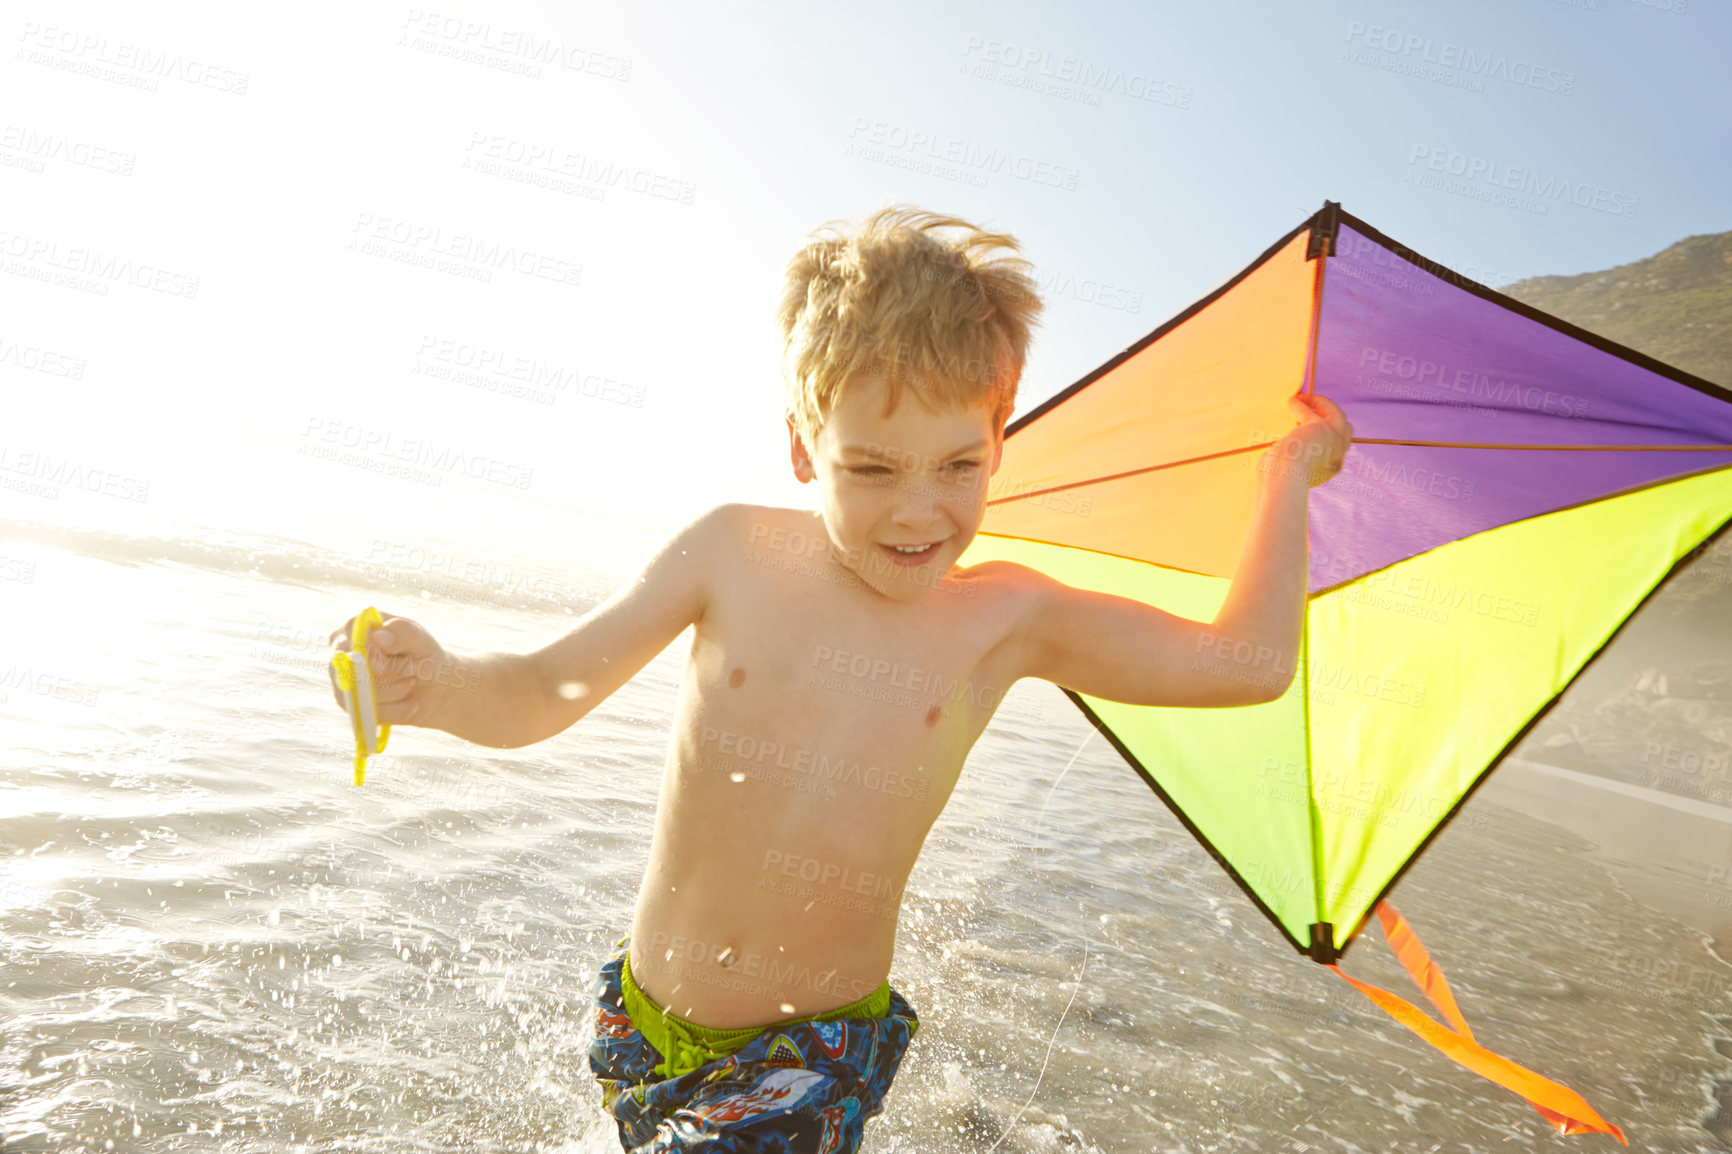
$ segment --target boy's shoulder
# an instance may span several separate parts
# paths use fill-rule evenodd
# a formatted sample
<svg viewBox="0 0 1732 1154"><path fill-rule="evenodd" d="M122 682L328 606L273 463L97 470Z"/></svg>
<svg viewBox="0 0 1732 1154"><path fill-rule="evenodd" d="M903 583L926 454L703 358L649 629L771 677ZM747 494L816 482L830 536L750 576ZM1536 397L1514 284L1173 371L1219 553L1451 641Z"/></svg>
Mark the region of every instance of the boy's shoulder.
<svg viewBox="0 0 1732 1154"><path fill-rule="evenodd" d="M1043 572L1020 563L1001 559L989 559L965 566L959 564L953 571L957 579L977 582L982 586L1031 597L1060 583Z"/></svg>
<svg viewBox="0 0 1732 1154"><path fill-rule="evenodd" d="M777 555L786 555L791 560L809 560L824 555L829 541L819 512L741 502L722 502L709 507L692 517L669 540L663 549L684 551L699 559L713 574L732 573L737 577L743 570L733 562L758 562L744 568L777 567Z"/></svg>
<svg viewBox="0 0 1732 1154"><path fill-rule="evenodd" d="M707 544L719 548L786 548L791 540L798 544L827 540L820 514L814 511L739 502L723 502L709 507L691 520L682 532L701 537Z"/></svg>

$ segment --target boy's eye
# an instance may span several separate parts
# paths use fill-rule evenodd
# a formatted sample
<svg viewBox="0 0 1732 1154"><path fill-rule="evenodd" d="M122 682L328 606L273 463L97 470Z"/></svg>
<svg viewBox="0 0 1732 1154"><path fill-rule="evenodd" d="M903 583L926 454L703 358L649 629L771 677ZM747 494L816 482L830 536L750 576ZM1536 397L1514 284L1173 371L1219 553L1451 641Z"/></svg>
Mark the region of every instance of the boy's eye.
<svg viewBox="0 0 1732 1154"><path fill-rule="evenodd" d="M865 466L847 466L845 471L858 476L874 479L884 479L894 474L897 470L881 465L867 465ZM980 461L976 460L950 462L948 470L955 475L966 475L980 466Z"/></svg>

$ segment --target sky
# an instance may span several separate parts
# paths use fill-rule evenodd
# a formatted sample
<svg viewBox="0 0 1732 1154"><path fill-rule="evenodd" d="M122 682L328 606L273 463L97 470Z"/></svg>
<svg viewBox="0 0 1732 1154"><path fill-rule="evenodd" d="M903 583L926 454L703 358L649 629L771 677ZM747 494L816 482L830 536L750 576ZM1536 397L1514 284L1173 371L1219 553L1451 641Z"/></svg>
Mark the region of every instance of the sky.
<svg viewBox="0 0 1732 1154"><path fill-rule="evenodd" d="M896 199L1014 233L1036 267L1048 307L1022 382L1018 412L1030 409L1218 286L1329 199L1430 258L1495 287L1527 276L1600 270L1645 257L1687 236L1732 229L1732 78L1723 66L1732 8L1705 0L1482 0L1444 5L1358 0L1105 4L305 4L269 7L28 1L8 8L0 82L0 518L92 525L144 533L220 528L322 541L376 532L423 533L610 569L634 565L677 525L720 500L813 507L789 466L773 308L785 263L813 228Z"/></svg>

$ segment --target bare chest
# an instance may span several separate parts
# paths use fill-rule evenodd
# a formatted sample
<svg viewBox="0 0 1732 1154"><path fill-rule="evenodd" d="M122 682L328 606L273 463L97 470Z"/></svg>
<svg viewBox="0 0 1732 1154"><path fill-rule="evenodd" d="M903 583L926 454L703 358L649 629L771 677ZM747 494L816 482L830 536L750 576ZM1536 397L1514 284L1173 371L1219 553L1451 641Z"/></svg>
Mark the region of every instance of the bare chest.
<svg viewBox="0 0 1732 1154"><path fill-rule="evenodd" d="M752 796L759 812L839 802L876 827L899 826L922 836L948 798L966 756L1008 688L1001 675L1009 611L987 583L946 582L912 605L875 606L845 571L825 570L820 561L801 568L771 567L744 557L733 579L723 583L697 629L687 664L675 740L685 788L722 800ZM729 792L722 783L761 787Z"/></svg>

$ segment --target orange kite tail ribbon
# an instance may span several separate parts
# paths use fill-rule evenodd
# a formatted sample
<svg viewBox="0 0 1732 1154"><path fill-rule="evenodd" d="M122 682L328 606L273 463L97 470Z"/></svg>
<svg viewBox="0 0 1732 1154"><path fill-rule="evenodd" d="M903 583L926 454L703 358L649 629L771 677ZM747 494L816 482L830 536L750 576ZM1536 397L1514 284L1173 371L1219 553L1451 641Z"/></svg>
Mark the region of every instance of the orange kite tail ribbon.
<svg viewBox="0 0 1732 1154"><path fill-rule="evenodd" d="M1386 901L1375 908L1393 952L1414 982L1450 1025L1442 1025L1402 998L1346 975L1336 964L1328 967L1395 1019L1458 1064L1522 1096L1561 1134L1597 1132L1610 1134L1627 1147L1628 1143L1621 1128L1605 1120L1575 1092L1478 1045L1457 1007L1446 979L1403 917Z"/></svg>

